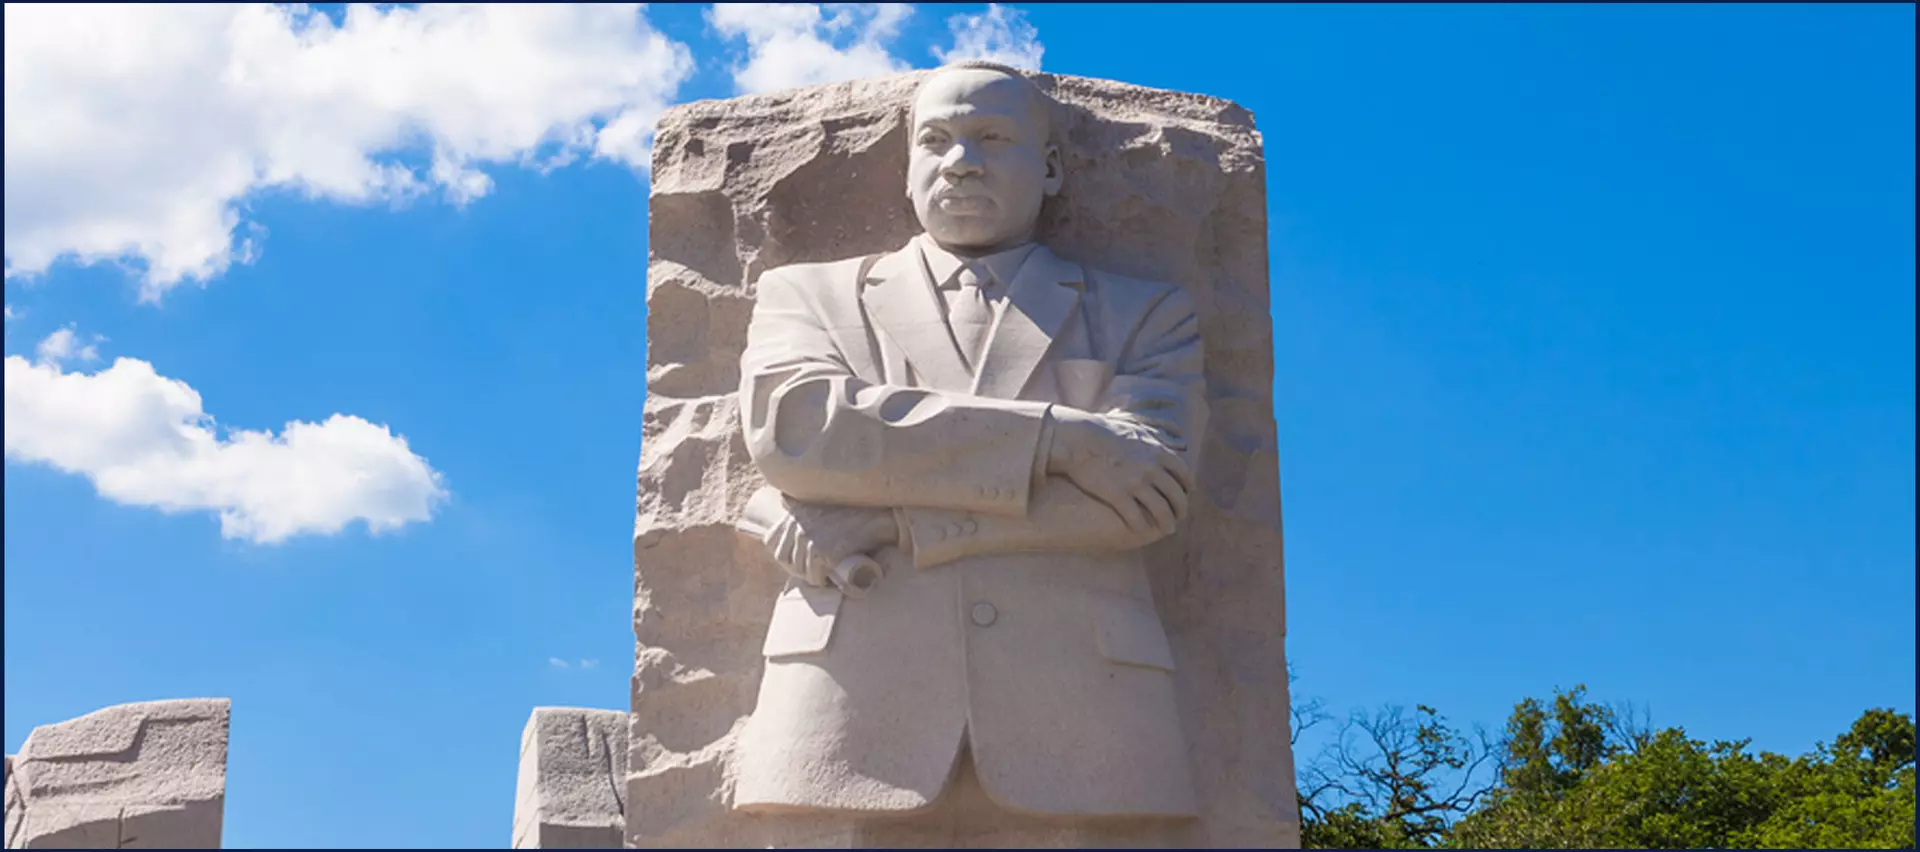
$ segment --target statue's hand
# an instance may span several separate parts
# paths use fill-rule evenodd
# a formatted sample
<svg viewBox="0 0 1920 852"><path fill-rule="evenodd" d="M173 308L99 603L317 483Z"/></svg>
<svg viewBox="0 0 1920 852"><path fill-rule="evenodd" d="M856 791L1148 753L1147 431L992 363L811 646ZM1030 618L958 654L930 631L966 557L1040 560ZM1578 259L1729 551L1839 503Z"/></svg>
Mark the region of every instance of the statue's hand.
<svg viewBox="0 0 1920 852"><path fill-rule="evenodd" d="M884 547L900 545L900 533L892 510L810 503L787 498L788 517L767 534L766 541L778 563L791 575L815 586L827 585L829 571L850 556L872 553Z"/></svg>
<svg viewBox="0 0 1920 852"><path fill-rule="evenodd" d="M1061 406L1054 406L1055 425L1047 459L1047 472L1066 477L1088 494L1111 507L1134 532L1170 534L1186 514L1194 477L1180 456L1165 447L1150 428L1119 418L1100 415Z"/></svg>

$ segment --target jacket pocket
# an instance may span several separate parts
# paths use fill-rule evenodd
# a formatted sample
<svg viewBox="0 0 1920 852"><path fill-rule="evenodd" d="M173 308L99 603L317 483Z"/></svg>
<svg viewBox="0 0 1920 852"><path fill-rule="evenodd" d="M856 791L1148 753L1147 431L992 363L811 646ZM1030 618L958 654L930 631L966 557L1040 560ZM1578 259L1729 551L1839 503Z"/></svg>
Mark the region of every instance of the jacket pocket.
<svg viewBox="0 0 1920 852"><path fill-rule="evenodd" d="M1094 598L1093 607L1097 646L1104 659L1117 663L1174 671L1175 665L1169 642L1153 604L1149 601L1125 596L1101 595Z"/></svg>
<svg viewBox="0 0 1920 852"><path fill-rule="evenodd" d="M830 641L838 610L845 596L835 588L794 585L786 589L777 599L763 646L763 656L772 658L817 653L824 650Z"/></svg>

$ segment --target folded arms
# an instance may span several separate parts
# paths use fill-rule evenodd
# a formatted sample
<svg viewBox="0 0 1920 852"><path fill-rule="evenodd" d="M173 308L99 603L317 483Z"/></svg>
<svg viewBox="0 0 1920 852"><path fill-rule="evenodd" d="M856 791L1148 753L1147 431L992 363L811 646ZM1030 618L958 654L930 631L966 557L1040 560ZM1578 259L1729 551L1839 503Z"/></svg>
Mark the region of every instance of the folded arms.
<svg viewBox="0 0 1920 852"><path fill-rule="evenodd" d="M786 518L763 519L754 531L793 559L796 536L810 540L810 556L784 566L812 582L821 563L892 544L913 552L915 565L924 569L967 557L1016 552L1133 550L1169 534L1185 512L1193 484L1190 470L1205 420L1199 324L1186 294L1170 288L1142 317L1115 366L1114 377L1087 412L1056 403L997 399L950 391L871 382L854 375L806 291L771 273L763 279L742 365L742 418L748 452L772 488L785 495ZM845 509L867 509L867 520L849 521ZM891 526L873 519L880 511L891 515Z"/></svg>

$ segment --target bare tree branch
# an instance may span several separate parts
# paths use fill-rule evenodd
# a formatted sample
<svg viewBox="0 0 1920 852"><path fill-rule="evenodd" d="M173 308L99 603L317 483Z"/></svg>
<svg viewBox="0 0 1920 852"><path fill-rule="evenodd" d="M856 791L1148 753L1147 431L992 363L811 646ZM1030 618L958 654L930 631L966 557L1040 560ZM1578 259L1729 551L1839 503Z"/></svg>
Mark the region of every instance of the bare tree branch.
<svg viewBox="0 0 1920 852"><path fill-rule="evenodd" d="M1630 702L1622 701L1609 706L1604 725L1608 736L1612 744L1632 754L1638 754L1647 743L1651 742L1653 729L1650 710L1637 707Z"/></svg>
<svg viewBox="0 0 1920 852"><path fill-rule="evenodd" d="M1490 777L1485 769L1501 755L1497 743L1483 728L1475 727L1472 737L1454 730L1431 707L1419 706L1412 713L1402 706L1386 706L1373 713L1356 712L1341 727L1333 742L1311 761L1301 775L1300 785L1303 816L1321 821L1337 810L1376 827L1384 841L1429 846L1443 839L1452 824L1473 809L1493 788L1497 775Z"/></svg>

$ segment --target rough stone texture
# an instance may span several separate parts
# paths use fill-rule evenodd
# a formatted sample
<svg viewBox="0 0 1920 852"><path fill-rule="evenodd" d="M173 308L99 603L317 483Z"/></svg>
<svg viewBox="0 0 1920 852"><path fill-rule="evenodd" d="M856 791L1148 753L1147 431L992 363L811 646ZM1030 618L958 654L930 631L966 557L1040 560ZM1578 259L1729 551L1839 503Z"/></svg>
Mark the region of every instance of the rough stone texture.
<svg viewBox="0 0 1920 852"><path fill-rule="evenodd" d="M622 849L623 845L625 786L628 750L627 712L576 708L544 707L534 709L523 732L512 838L512 848Z"/></svg>
<svg viewBox="0 0 1920 852"><path fill-rule="evenodd" d="M14 756L8 755L5 759L4 794L5 799L4 810L5 819L3 840L5 848L14 848L17 834L24 821L24 798L15 780L13 769Z"/></svg>
<svg viewBox="0 0 1920 852"><path fill-rule="evenodd" d="M661 119L656 137L650 205L648 372L635 534L637 667L633 677L628 842L639 847L787 845L802 838L770 836L768 821L730 811L732 743L752 709L763 663L759 650L783 576L759 544L734 533L731 522L762 482L745 452L734 395L756 279L763 270L795 262L831 260L895 249L919 229L904 197L907 104L925 71L675 108ZM1265 174L1261 143L1250 112L1225 100L1084 78L1036 74L1035 81L1063 104L1054 121L1067 169L1065 189L1043 212L1042 240L1064 257L1125 275L1176 282L1193 294L1203 323L1211 413L1193 514L1179 535L1154 545L1154 591L1179 664L1180 700L1205 816L1177 842L1206 847L1298 847L1298 826L1288 728L1282 556L1266 250ZM831 845L867 845L861 838L829 837ZM912 837L890 837L888 845L915 845Z"/></svg>
<svg viewBox="0 0 1920 852"><path fill-rule="evenodd" d="M229 699L185 699L124 704L99 710L78 718L33 729L19 755L9 760L7 776L7 848L130 848L219 849L222 829L230 712Z"/></svg>

